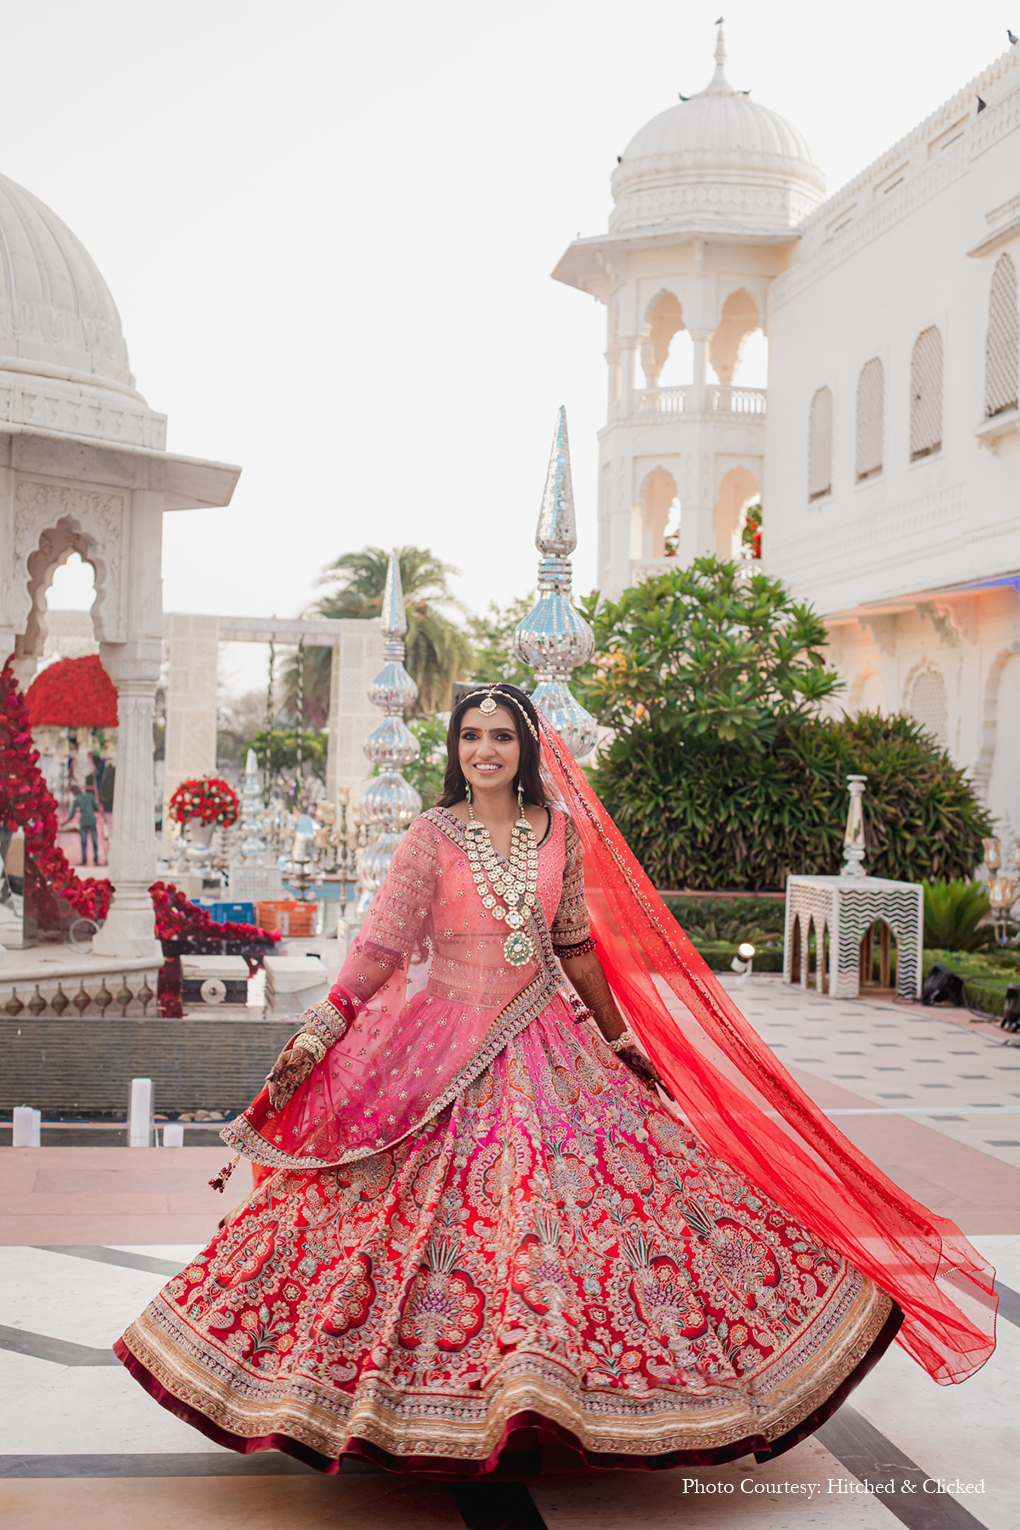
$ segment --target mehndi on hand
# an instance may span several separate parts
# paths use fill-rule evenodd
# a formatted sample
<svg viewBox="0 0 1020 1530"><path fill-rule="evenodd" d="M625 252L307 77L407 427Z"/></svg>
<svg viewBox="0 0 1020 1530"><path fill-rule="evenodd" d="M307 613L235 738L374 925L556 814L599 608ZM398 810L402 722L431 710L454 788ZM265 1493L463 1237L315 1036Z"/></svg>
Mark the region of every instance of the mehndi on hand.
<svg viewBox="0 0 1020 1530"><path fill-rule="evenodd" d="M316 1058L302 1047L282 1051L266 1080L268 1086L270 1103L274 1110L280 1110L285 1106L316 1065Z"/></svg>
<svg viewBox="0 0 1020 1530"><path fill-rule="evenodd" d="M630 1070L647 1086L660 1088L675 1104L675 1098L671 1090L650 1060L634 1046L628 1045L617 1054Z"/></svg>

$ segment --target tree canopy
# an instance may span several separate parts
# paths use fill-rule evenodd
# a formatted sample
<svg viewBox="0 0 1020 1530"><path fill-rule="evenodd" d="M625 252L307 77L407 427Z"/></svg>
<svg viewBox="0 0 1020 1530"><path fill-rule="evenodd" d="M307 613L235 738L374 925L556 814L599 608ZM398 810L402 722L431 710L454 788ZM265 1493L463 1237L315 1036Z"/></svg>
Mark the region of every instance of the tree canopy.
<svg viewBox="0 0 1020 1530"><path fill-rule="evenodd" d="M471 664L471 644L465 629L445 613L460 608L449 588L449 578L458 570L436 558L428 549L406 546L397 549L408 622L405 665L418 686L419 696L411 715L425 715L448 707L452 682L465 676ZM335 586L313 603L309 613L333 619L374 617L380 614L390 555L387 549L371 546L341 555L325 567L318 583ZM311 725L323 725L328 714L330 654L329 648L304 649L304 717ZM296 716L298 660L296 654L288 663L285 673L285 703Z"/></svg>
<svg viewBox="0 0 1020 1530"><path fill-rule="evenodd" d="M637 727L659 736L709 735L763 750L775 739L782 723L795 717L816 715L823 701L843 686L837 672L825 663L826 629L810 605L794 601L780 581L761 573L746 574L748 565L706 557L625 590L619 601L606 601L595 595L580 603L596 635L597 656L578 682L582 699L604 725L625 733Z"/></svg>

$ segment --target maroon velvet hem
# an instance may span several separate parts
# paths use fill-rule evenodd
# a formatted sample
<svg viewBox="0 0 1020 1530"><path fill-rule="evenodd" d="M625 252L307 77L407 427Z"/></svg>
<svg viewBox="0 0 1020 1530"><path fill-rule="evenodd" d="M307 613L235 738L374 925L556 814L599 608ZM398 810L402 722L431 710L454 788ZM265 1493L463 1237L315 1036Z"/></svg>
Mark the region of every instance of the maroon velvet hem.
<svg viewBox="0 0 1020 1530"><path fill-rule="evenodd" d="M681 1466L719 1465L753 1453L758 1463L775 1458L810 1436L836 1411L887 1350L904 1320L901 1310L894 1304L886 1323L860 1363L830 1397L794 1428L770 1443L759 1434L710 1450L676 1451L644 1456L593 1452L585 1448L571 1432L535 1412L525 1411L510 1417L491 1456L484 1461L417 1456L403 1457L391 1454L371 1442L351 1436L339 1457L329 1458L284 1434L273 1434L250 1440L229 1432L164 1388L119 1338L113 1347L119 1359L156 1402L218 1444L242 1454L276 1449L326 1474L336 1474L347 1456L375 1464L383 1470L454 1479L514 1479L582 1471L586 1468L602 1470L661 1470Z"/></svg>

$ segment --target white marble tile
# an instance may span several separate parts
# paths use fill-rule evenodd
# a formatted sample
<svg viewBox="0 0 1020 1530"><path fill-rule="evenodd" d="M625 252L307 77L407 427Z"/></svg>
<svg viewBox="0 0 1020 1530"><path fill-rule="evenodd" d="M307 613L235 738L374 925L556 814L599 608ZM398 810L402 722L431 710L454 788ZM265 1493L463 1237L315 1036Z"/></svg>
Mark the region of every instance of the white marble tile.
<svg viewBox="0 0 1020 1530"><path fill-rule="evenodd" d="M939 1386L895 1343L853 1395L852 1405L918 1465L935 1477L975 1482L984 1479L985 1493L960 1500L988 1530L1014 1530L1020 1519L1020 1453L1017 1449L1016 1385L1020 1370L1020 1329L1008 1322L999 1322L997 1350L981 1370L958 1386ZM991 1256L993 1239L974 1240ZM1015 1246L1009 1257L1018 1258Z"/></svg>
<svg viewBox="0 0 1020 1530"><path fill-rule="evenodd" d="M854 1482L852 1476L814 1439L802 1443L774 1462L757 1465L751 1457L716 1468L681 1468L660 1472L608 1472L582 1480L540 1480L528 1482L531 1493L550 1530L679 1530L802 1530L888 1530L896 1521L874 1495L829 1491L830 1481ZM815 1492L788 1490L813 1487Z"/></svg>
<svg viewBox="0 0 1020 1530"><path fill-rule="evenodd" d="M166 1283L166 1276L97 1263L29 1247L0 1246L0 1309L5 1324L96 1348L108 1347Z"/></svg>
<svg viewBox="0 0 1020 1530"><path fill-rule="evenodd" d="M997 1234L995 1235L974 1235L969 1240L982 1254L989 1258L995 1267L997 1276L1004 1284L1020 1292L1020 1234Z"/></svg>
<svg viewBox="0 0 1020 1530"><path fill-rule="evenodd" d="M143 1245L107 1245L111 1248L123 1252L127 1252L175 1262L182 1266L200 1252L204 1246L199 1244L171 1245L153 1244Z"/></svg>
<svg viewBox="0 0 1020 1530"><path fill-rule="evenodd" d="M56 1363L6 1350L0 1350L0 1398L24 1395L33 1388L53 1379L57 1372L67 1368ZM3 1439L0 1435L0 1452L4 1449Z"/></svg>
<svg viewBox="0 0 1020 1530"><path fill-rule="evenodd" d="M0 1438L3 1454L87 1454L203 1452L220 1452L220 1448L154 1402L122 1367L60 1369L50 1366L51 1375L24 1388L12 1389L4 1386L0 1395Z"/></svg>

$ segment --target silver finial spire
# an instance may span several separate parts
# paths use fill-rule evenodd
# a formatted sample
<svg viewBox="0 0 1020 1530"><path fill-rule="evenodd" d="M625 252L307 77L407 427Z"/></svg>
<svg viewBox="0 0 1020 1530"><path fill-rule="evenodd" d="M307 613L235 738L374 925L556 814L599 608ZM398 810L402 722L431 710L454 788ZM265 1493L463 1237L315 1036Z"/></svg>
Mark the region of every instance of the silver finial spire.
<svg viewBox="0 0 1020 1530"><path fill-rule="evenodd" d="M381 612L383 637L389 643L404 639L407 629L407 622L397 550L391 552L383 596ZM403 657L403 646L401 642L401 657Z"/></svg>
<svg viewBox="0 0 1020 1530"><path fill-rule="evenodd" d="M547 557L567 558L576 548L576 519L572 485L565 406L560 406L556 430L548 468L536 535L536 546Z"/></svg>
<svg viewBox="0 0 1020 1530"><path fill-rule="evenodd" d="M516 629L513 645L516 656L534 670L537 684L531 699L554 726L575 758L585 757L594 746L597 735L595 720L574 698L567 682L573 669L588 662L594 650L594 636L587 622L571 603L572 572L568 555L576 548L576 528L565 408L560 407L536 534L536 545L541 554L538 579L540 601Z"/></svg>
<svg viewBox="0 0 1020 1530"><path fill-rule="evenodd" d="M401 836L422 806L420 795L403 777L400 769L417 759L421 747L402 717L405 708L413 703L419 691L404 666L406 619L398 554L392 550L382 602L382 625L384 665L368 687L368 698L386 714L382 722L367 736L363 749L369 760L381 767L381 773L371 781L364 794L360 808L367 823L379 825L381 832L373 844L363 853L359 870L362 891L357 913L364 915L373 895L382 884Z"/></svg>

